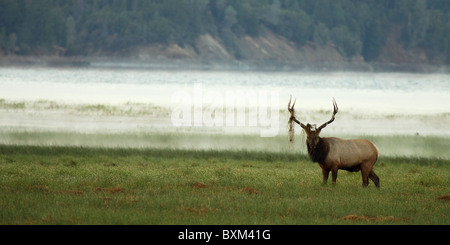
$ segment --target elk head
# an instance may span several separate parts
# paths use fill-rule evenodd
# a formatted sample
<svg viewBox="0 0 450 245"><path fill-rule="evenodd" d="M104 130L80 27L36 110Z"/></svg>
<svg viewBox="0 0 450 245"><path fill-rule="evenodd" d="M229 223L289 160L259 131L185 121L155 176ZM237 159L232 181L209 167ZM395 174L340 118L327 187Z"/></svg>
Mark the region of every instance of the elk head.
<svg viewBox="0 0 450 245"><path fill-rule="evenodd" d="M290 113L289 123L290 127L291 136L290 141L294 140L293 139L293 122L297 123L298 124L302 127L307 135L307 143L308 149L315 149L317 145L318 145L320 140L319 135L322 129L332 122L333 122L338 111L338 107L334 98L333 99L333 104L334 110L331 119L323 124L317 128L315 124L311 124L307 123L306 125L302 123L295 118L295 112L294 108L296 100L294 100L294 102L291 107L291 101L292 97L291 97L288 104L288 110Z"/></svg>

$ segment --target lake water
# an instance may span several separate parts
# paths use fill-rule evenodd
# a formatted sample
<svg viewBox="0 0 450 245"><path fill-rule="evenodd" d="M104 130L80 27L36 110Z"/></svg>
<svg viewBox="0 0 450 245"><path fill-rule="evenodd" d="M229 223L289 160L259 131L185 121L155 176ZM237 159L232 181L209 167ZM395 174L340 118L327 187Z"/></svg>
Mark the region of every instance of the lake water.
<svg viewBox="0 0 450 245"><path fill-rule="evenodd" d="M188 107L192 109L192 126L195 126L195 103L201 103L204 109L209 107L208 100L219 97L219 106L226 107L228 95L238 94L249 111L251 106L257 106L261 101L270 100L282 113L286 108L290 94L297 99L296 108L298 119L308 122L320 123L329 119L332 108L332 98L336 99L340 110L337 118L329 132L347 134L399 134L450 135L450 74L373 73L341 72L312 73L306 72L284 72L172 70L117 69L97 68L0 68L0 98L9 101L31 101L46 100L69 104L104 104L119 105L127 102L148 103L171 110L183 103L188 103ZM33 125L34 119L22 112L28 125ZM3 112L3 117L14 117L17 112ZM3 121L3 126L8 126L21 120L17 117L14 122ZM286 115L282 114L279 120L286 120ZM239 133L247 130L248 122ZM283 130L287 127L283 124L278 126ZM103 127L109 127L107 122Z"/></svg>
<svg viewBox="0 0 450 245"><path fill-rule="evenodd" d="M36 100L40 99L62 101L74 103L121 103L129 101L152 103L160 105L169 105L174 92L181 90L191 91L194 84L201 84L205 92L209 90L228 91L279 91L280 105L284 108L290 94L297 98L298 107L316 109L330 109L332 97L336 98L341 108L350 108L367 112L398 113L450 113L450 74L369 73L341 72L331 73L279 72L190 71L177 70L161 71L156 70L98 69L84 68L80 69L24 68L0 68L0 98L11 100Z"/></svg>

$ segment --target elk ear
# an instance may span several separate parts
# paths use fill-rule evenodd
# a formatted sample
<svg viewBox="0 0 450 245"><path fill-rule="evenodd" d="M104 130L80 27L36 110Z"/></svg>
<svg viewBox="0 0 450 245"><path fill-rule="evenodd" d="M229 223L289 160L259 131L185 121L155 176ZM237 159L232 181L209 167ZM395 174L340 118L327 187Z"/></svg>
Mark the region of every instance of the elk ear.
<svg viewBox="0 0 450 245"><path fill-rule="evenodd" d="M307 123L305 127L304 128L304 129L308 136L309 135L310 135L312 131L311 128L311 124Z"/></svg>

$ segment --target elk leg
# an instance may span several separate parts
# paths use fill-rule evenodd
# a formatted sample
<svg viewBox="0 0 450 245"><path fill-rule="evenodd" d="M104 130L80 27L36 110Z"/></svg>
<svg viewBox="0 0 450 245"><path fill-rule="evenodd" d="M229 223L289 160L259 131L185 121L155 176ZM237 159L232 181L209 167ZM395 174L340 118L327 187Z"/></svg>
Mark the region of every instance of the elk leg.
<svg viewBox="0 0 450 245"><path fill-rule="evenodd" d="M363 187L367 187L369 183L368 179L369 173L370 172L364 169L366 168L361 168L362 180L363 181L362 185Z"/></svg>
<svg viewBox="0 0 450 245"><path fill-rule="evenodd" d="M336 168L338 167L332 169L332 184L336 184L338 169Z"/></svg>
<svg viewBox="0 0 450 245"><path fill-rule="evenodd" d="M329 174L329 170L327 170L324 168L322 168L323 180L323 184L327 184L327 182Z"/></svg>
<svg viewBox="0 0 450 245"><path fill-rule="evenodd" d="M379 179L379 177L375 174L373 170L371 171L370 172L368 177L373 181L377 188L380 188Z"/></svg>

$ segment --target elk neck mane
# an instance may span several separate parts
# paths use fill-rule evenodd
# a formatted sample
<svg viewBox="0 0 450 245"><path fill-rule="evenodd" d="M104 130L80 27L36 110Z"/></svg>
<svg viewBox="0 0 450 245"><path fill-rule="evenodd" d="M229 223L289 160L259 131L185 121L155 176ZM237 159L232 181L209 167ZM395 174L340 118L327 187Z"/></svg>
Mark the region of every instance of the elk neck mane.
<svg viewBox="0 0 450 245"><path fill-rule="evenodd" d="M323 164L325 163L325 160L330 150L329 144L326 139L327 138L323 138L319 137L319 141L315 147L313 147L309 144L307 142L307 147L309 156L312 161L315 162Z"/></svg>

